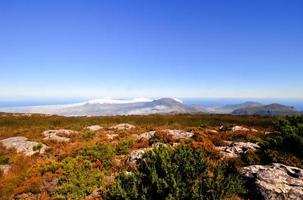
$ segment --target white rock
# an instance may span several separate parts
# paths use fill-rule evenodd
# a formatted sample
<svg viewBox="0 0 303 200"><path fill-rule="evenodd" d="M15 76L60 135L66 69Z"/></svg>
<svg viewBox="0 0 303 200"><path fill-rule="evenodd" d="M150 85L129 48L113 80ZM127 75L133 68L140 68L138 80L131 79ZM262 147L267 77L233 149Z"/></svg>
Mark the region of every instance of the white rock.
<svg viewBox="0 0 303 200"><path fill-rule="evenodd" d="M97 131L102 129L104 128L98 125L92 125L85 128L91 131Z"/></svg>
<svg viewBox="0 0 303 200"><path fill-rule="evenodd" d="M110 127L110 129L125 130L135 128L135 126L131 124L126 123L123 123Z"/></svg>
<svg viewBox="0 0 303 200"><path fill-rule="evenodd" d="M145 132L139 135L137 139L140 140L144 139L147 140L151 139L154 135L155 135L156 131L148 131L150 132Z"/></svg>
<svg viewBox="0 0 303 200"><path fill-rule="evenodd" d="M222 153L224 157L233 158L238 157L240 153L245 153L248 151L255 151L261 147L257 144L249 142L226 142L229 143L229 146L219 146L214 148L216 149Z"/></svg>
<svg viewBox="0 0 303 200"><path fill-rule="evenodd" d="M116 134L107 134L106 136L108 140L112 140L120 135Z"/></svg>
<svg viewBox="0 0 303 200"><path fill-rule="evenodd" d="M38 142L28 141L29 140L25 137L20 136L16 137L11 137L0 141L3 145L4 147L8 149L13 148L18 152L16 153L22 153L27 156L30 156L36 153L40 153L40 154L44 153L47 148L48 148L46 145L42 144L42 148L39 150L34 151L33 148L34 147L39 144Z"/></svg>
<svg viewBox="0 0 303 200"><path fill-rule="evenodd" d="M248 132L250 129L247 128L242 126L234 126L232 129L233 132L237 132L241 131L244 132Z"/></svg>
<svg viewBox="0 0 303 200"><path fill-rule="evenodd" d="M126 161L126 163L131 164L135 164L137 160L141 159L144 153L147 151L151 150L153 148L145 148L141 149L138 149L131 152L128 157Z"/></svg>
<svg viewBox="0 0 303 200"><path fill-rule="evenodd" d="M254 185L254 188L252 188L256 193L260 194L266 200L296 200L303 199L303 169L298 168L285 165L277 163L274 163L270 165L254 165L242 168L241 173L242 175L252 182L250 185Z"/></svg>
<svg viewBox="0 0 303 200"><path fill-rule="evenodd" d="M43 132L42 134L44 137L45 135L44 140L50 140L62 142L69 142L70 140L70 138L67 138L74 134L78 132L76 132L72 130L60 129L58 130L48 130Z"/></svg>
<svg viewBox="0 0 303 200"><path fill-rule="evenodd" d="M168 136L170 136L174 139L188 139L194 136L194 133L188 132L181 130L166 130Z"/></svg>
<svg viewBox="0 0 303 200"><path fill-rule="evenodd" d="M218 131L213 129L205 129L205 131L209 133L216 134L218 133Z"/></svg>
<svg viewBox="0 0 303 200"><path fill-rule="evenodd" d="M0 165L0 171L4 172L3 173L3 175L6 175L9 171L11 167L10 165L6 164L4 165Z"/></svg>

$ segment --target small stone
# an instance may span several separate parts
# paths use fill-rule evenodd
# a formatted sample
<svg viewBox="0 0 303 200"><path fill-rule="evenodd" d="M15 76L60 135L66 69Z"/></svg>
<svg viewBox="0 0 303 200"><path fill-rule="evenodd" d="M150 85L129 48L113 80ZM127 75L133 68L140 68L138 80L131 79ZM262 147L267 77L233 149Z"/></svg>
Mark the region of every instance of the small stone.
<svg viewBox="0 0 303 200"><path fill-rule="evenodd" d="M106 134L106 136L108 140L112 140L120 135L116 134Z"/></svg>

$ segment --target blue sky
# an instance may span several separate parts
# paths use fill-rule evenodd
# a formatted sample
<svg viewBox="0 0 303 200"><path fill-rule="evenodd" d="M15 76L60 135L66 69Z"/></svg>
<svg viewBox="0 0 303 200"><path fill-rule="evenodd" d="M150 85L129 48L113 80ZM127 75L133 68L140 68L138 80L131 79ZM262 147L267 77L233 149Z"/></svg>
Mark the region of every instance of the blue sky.
<svg viewBox="0 0 303 200"><path fill-rule="evenodd" d="M256 0L252 1L234 0L170 0L117 0L113 1L73 0L0 0L0 98L5 99L31 98L112 97L160 97L164 96L185 97L288 97L303 98L303 0Z"/></svg>

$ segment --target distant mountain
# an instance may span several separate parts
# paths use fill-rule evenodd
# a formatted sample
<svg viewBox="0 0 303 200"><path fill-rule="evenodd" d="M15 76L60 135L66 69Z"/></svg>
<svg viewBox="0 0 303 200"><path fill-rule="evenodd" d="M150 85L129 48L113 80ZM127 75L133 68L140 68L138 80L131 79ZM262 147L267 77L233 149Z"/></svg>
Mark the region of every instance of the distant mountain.
<svg viewBox="0 0 303 200"><path fill-rule="evenodd" d="M128 100L114 100L108 99L90 100L90 101L73 104L63 105L35 106L1 109L1 111L8 112L36 113L61 115L68 116L100 116L123 115L136 115L173 113L189 113L206 112L202 107L195 105L187 105L183 104L181 100L170 98L164 98L156 100L152 100L143 98Z"/></svg>
<svg viewBox="0 0 303 200"><path fill-rule="evenodd" d="M235 110L243 108L248 108L261 106L264 105L258 102L250 101L248 101L240 104L231 104L218 107L213 107L210 109L209 110L210 112L221 113L231 113Z"/></svg>
<svg viewBox="0 0 303 200"><path fill-rule="evenodd" d="M232 114L241 115L252 115L271 116L277 116L294 115L298 115L301 113L297 111L292 107L280 104L269 104L269 105L250 107L248 107L237 109L232 112Z"/></svg>

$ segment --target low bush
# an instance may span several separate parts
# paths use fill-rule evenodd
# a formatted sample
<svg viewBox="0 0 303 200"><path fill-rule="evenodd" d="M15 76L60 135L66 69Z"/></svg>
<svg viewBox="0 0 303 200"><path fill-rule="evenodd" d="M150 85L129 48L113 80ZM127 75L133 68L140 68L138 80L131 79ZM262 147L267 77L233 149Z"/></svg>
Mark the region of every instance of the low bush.
<svg viewBox="0 0 303 200"><path fill-rule="evenodd" d="M96 134L94 134L96 133L91 131L87 131L83 133L82 134L82 138L86 140L90 140L94 138Z"/></svg>
<svg viewBox="0 0 303 200"><path fill-rule="evenodd" d="M271 134L268 135L265 139L263 146L266 149L272 149L280 151L285 152L291 153L301 158L303 158L303 116L295 116L293 117L289 117L285 119L277 121L274 126L275 130L275 132Z"/></svg>
<svg viewBox="0 0 303 200"><path fill-rule="evenodd" d="M90 194L96 189L102 188L103 182L103 175L100 169L95 167L95 163L87 160L84 160L80 157L73 158L68 156L67 158L60 162L48 166L48 169L45 171L55 172L59 175L56 190L52 195L54 199L83 199Z"/></svg>
<svg viewBox="0 0 303 200"><path fill-rule="evenodd" d="M104 143L100 143L90 146L88 146L80 150L79 155L83 156L84 158L93 162L99 161L102 162L103 167L107 168L111 166L111 162L113 157L115 154L115 148L111 145L108 143L102 142Z"/></svg>
<svg viewBox="0 0 303 200"><path fill-rule="evenodd" d="M42 143L39 143L33 146L33 151L40 151L41 150L43 146Z"/></svg>
<svg viewBox="0 0 303 200"><path fill-rule="evenodd" d="M156 199L162 200L163 199L222 199L236 195L246 193L236 171L232 168L221 163L215 166L211 166L205 157L205 153L204 149L200 149L196 150L190 147L181 145L180 147L174 148L160 146L152 151L145 153L142 160L138 161L138 165L137 169L133 171L131 175L127 175L122 173L117 177L116 182L109 190L106 196L106 199L128 199L132 200L143 199L149 200Z"/></svg>
<svg viewBox="0 0 303 200"><path fill-rule="evenodd" d="M116 153L117 155L126 154L130 152L130 148L132 144L133 146L134 142L133 140L125 140L121 142L120 142L118 146L116 148Z"/></svg>
<svg viewBox="0 0 303 200"><path fill-rule="evenodd" d="M8 157L4 155L0 155L0 165L9 164L10 161L9 157Z"/></svg>

